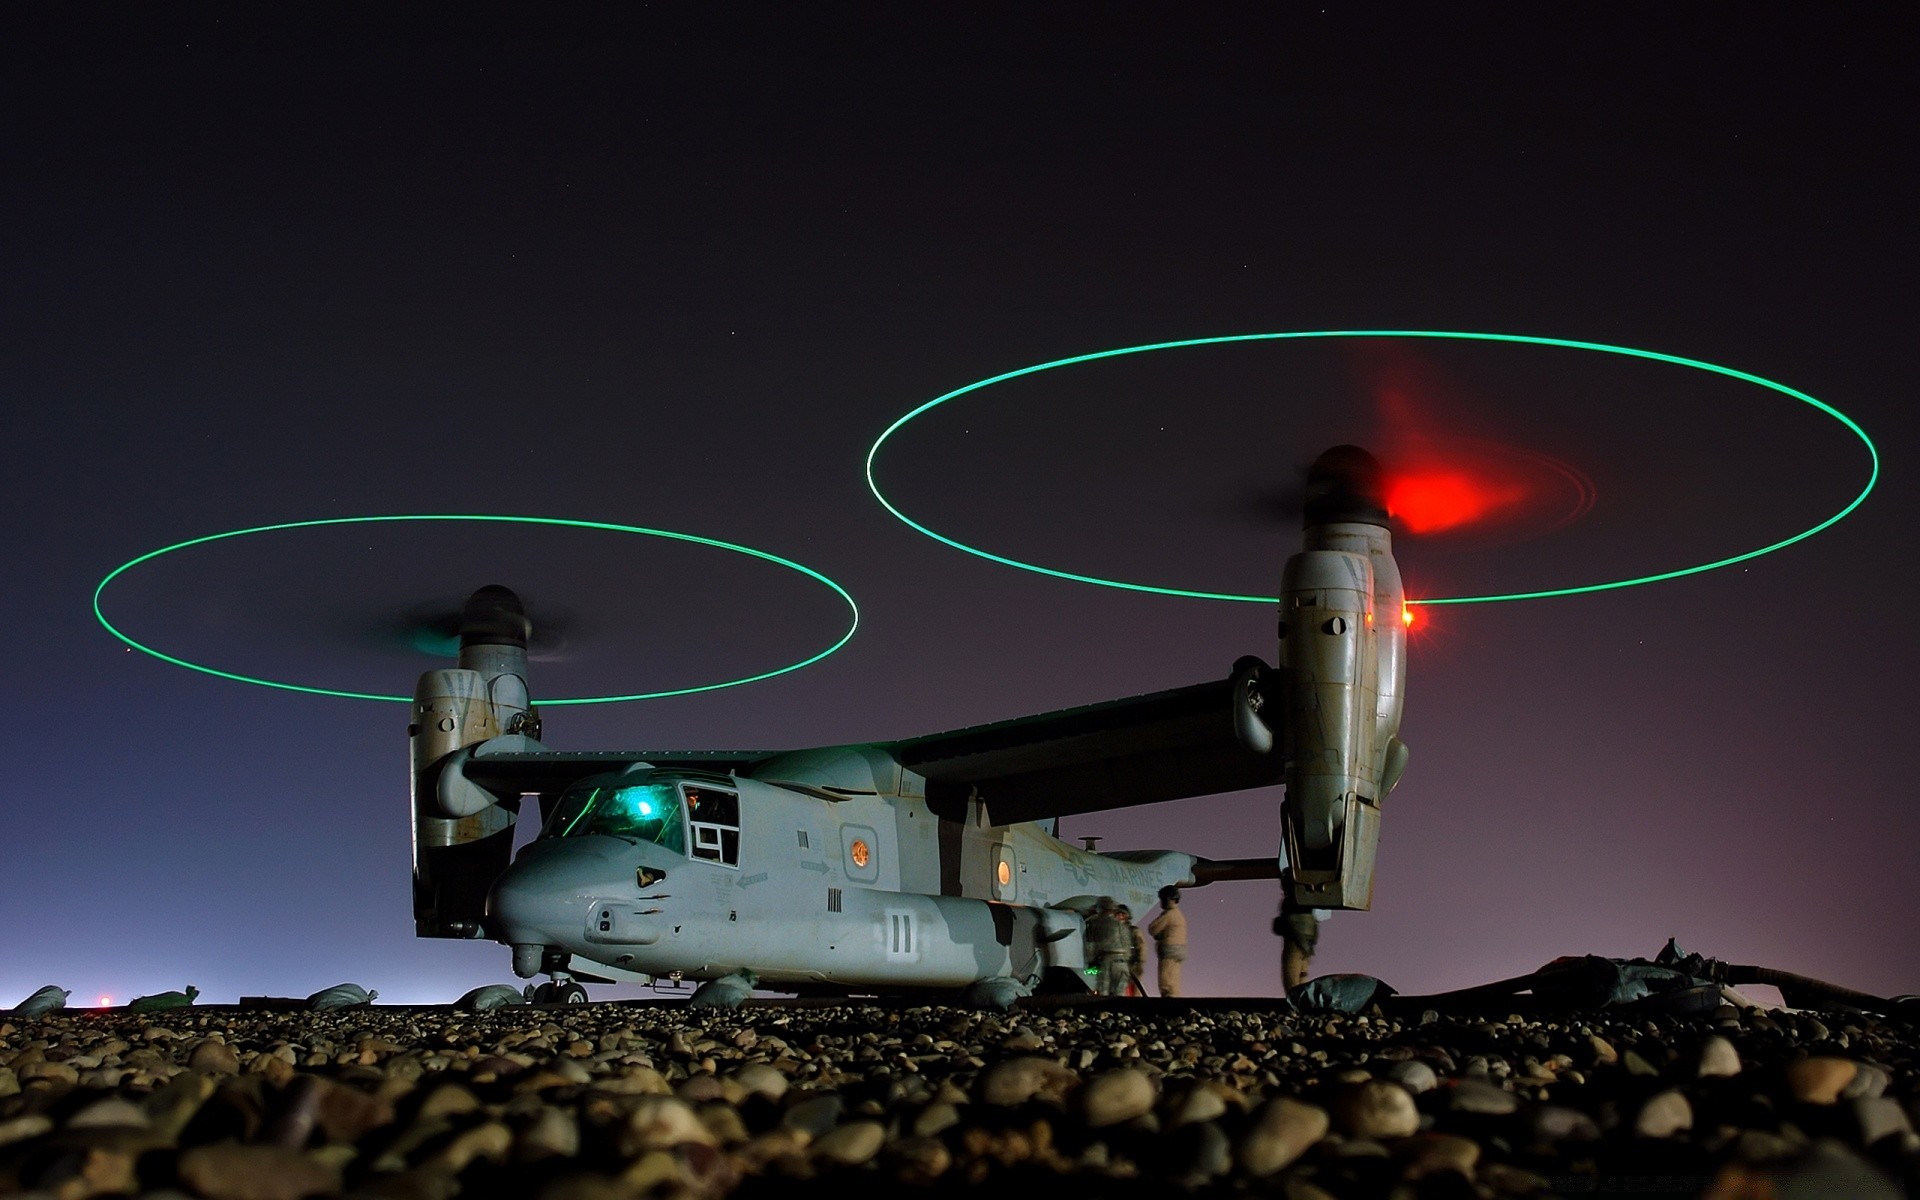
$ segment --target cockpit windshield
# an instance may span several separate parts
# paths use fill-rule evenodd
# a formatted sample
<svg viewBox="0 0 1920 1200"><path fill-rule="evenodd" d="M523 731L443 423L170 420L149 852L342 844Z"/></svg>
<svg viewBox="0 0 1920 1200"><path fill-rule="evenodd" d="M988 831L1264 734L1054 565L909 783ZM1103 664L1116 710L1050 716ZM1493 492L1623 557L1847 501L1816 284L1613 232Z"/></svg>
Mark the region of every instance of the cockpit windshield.
<svg viewBox="0 0 1920 1200"><path fill-rule="evenodd" d="M685 852L684 831L680 794L673 779L652 780L647 772L598 776L575 784L564 793L549 822L545 837L570 837L599 834L655 844L675 852Z"/></svg>

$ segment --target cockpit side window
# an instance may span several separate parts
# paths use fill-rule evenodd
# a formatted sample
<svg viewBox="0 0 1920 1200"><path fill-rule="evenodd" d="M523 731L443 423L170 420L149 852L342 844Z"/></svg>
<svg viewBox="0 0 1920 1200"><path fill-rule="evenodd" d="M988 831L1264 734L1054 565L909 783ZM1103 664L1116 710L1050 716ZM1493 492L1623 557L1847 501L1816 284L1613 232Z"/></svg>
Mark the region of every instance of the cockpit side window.
<svg viewBox="0 0 1920 1200"><path fill-rule="evenodd" d="M617 778L590 781L567 790L556 810L547 836L570 837L600 834L656 844L675 852L685 852L685 836L680 796L672 782L640 782Z"/></svg>
<svg viewBox="0 0 1920 1200"><path fill-rule="evenodd" d="M736 867L739 861L740 815L739 797L736 792L700 784L684 783L682 789L685 800L691 843L690 852L693 857Z"/></svg>

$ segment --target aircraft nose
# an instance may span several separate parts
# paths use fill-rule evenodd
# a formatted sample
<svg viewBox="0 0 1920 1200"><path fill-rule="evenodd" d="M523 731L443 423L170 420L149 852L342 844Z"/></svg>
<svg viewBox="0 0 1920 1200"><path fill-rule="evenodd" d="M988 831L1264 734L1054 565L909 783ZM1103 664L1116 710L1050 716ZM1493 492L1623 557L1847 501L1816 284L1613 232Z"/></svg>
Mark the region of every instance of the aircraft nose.
<svg viewBox="0 0 1920 1200"><path fill-rule="evenodd" d="M603 898L632 892L634 885L634 866L623 843L610 839L591 837L532 844L497 878L488 899L488 932L495 940L509 945L576 946L588 925L589 910Z"/></svg>

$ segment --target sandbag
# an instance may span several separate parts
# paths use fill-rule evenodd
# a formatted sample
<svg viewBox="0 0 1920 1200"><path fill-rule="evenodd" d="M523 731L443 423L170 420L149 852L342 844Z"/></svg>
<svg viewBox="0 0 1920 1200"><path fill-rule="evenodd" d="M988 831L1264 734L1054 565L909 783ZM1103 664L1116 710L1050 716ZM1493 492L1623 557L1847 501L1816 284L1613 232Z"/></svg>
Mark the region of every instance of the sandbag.
<svg viewBox="0 0 1920 1200"><path fill-rule="evenodd" d="M69 989L62 989L52 985L48 985L37 990L24 1000L12 1010L13 1015L21 1017L38 1016L64 1008L67 997L71 994Z"/></svg>
<svg viewBox="0 0 1920 1200"><path fill-rule="evenodd" d="M1296 1010L1305 1013L1361 1013L1369 1006L1397 994L1395 989L1374 977L1361 974L1331 974L1310 980L1288 994L1288 1000Z"/></svg>
<svg viewBox="0 0 1920 1200"><path fill-rule="evenodd" d="M687 1003L692 1008L715 1008L732 1009L750 997L757 982L757 976L751 970L744 969L701 984Z"/></svg>
<svg viewBox="0 0 1920 1200"><path fill-rule="evenodd" d="M309 1011L325 1011L367 1005L377 997L377 991L370 991L354 983L342 983L315 993L306 998Z"/></svg>
<svg viewBox="0 0 1920 1200"><path fill-rule="evenodd" d="M526 1004L526 998L521 990L510 985L494 984L474 988L461 996L455 1003L455 1007L468 1011L485 1011L497 1008Z"/></svg>
<svg viewBox="0 0 1920 1200"><path fill-rule="evenodd" d="M129 1002L127 1009L131 1012L144 1012L187 1007L193 1004L199 993L195 986L189 985L184 992L172 991L138 997Z"/></svg>

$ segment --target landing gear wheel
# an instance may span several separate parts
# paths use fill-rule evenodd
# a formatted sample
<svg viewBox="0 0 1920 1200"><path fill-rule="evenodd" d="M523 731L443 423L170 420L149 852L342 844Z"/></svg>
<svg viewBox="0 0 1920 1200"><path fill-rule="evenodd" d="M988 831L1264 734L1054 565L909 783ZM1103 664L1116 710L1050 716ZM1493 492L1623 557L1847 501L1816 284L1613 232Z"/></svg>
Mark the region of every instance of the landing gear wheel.
<svg viewBox="0 0 1920 1200"><path fill-rule="evenodd" d="M587 1004L589 999L585 987L577 982L570 981L552 985L552 993L551 1002L565 1004Z"/></svg>

